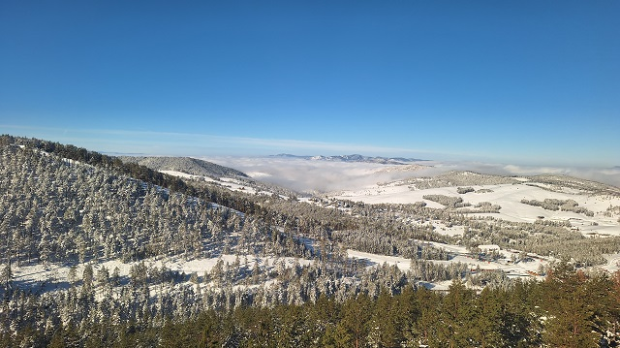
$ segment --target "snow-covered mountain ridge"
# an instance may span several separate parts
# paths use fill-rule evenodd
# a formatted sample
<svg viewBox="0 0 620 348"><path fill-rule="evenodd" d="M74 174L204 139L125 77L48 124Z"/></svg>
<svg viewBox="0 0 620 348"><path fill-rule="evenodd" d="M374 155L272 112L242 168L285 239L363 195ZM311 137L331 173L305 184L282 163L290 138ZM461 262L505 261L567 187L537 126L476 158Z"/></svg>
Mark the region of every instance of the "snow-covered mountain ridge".
<svg viewBox="0 0 620 348"><path fill-rule="evenodd" d="M344 155L337 155L329 156L319 155L309 156L286 154L276 154L269 157L280 158L303 159L307 160L318 161L347 162L351 162L374 163L383 164L400 165L409 164L413 162L417 162L426 161L426 160L410 158L397 157L391 158L383 157L377 156L379 157L366 156L358 154Z"/></svg>
<svg viewBox="0 0 620 348"><path fill-rule="evenodd" d="M158 171L175 171L198 176L205 176L214 178L227 177L233 177L248 178L246 174L240 171L203 160L189 157L158 157L152 156L148 157L136 156L124 156L119 157L123 162L130 163L136 163Z"/></svg>

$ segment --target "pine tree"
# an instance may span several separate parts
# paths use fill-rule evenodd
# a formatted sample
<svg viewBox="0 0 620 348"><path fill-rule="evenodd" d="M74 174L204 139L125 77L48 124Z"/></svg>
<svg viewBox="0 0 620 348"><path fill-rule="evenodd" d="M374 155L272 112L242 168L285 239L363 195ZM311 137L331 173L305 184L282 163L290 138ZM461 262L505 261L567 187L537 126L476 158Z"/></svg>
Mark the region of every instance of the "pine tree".
<svg viewBox="0 0 620 348"><path fill-rule="evenodd" d="M604 315L593 301L592 294L596 289L588 287L591 281L581 272L572 272L567 265L562 264L552 271L543 285L549 300L545 305L550 317L547 323L543 338L546 343L554 346L569 347L597 347L600 335L595 332L600 330L597 324L597 317Z"/></svg>
<svg viewBox="0 0 620 348"><path fill-rule="evenodd" d="M12 281L13 275L11 265L9 262L8 264L3 267L1 272L0 273L0 284L4 290L5 294L5 299L9 299L11 297L12 287Z"/></svg>
<svg viewBox="0 0 620 348"><path fill-rule="evenodd" d="M350 334L351 346L357 348L363 347L365 344L365 340L368 334L368 321L370 320L373 310L373 306L369 297L364 294L360 294L356 298L347 300L344 304L342 312L343 317L339 324L341 326Z"/></svg>

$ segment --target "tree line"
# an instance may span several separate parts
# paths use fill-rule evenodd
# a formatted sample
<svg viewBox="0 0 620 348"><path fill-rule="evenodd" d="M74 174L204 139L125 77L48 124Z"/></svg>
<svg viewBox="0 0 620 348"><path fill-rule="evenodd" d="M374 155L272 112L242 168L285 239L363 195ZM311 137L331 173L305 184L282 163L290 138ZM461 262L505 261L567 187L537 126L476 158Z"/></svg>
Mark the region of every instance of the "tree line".
<svg viewBox="0 0 620 348"><path fill-rule="evenodd" d="M620 275L587 274L573 270L565 264L555 268L543 282L518 281L508 288L488 287L478 293L469 289L459 280L454 281L445 293L407 286L395 295L383 287L375 297L364 293L343 299L322 295L315 300L301 304L281 303L270 306L255 306L241 305L224 309L210 309L193 312L193 307L172 309L165 315L156 314L153 318L144 313L135 320L119 323L115 321L115 315L93 315L82 324L72 322L54 327L35 328L25 325L10 333L0 332L0 347L204 347L515 347L614 347L620 344L618 332L620 313ZM65 315L78 311L89 314L87 295L76 294L71 302L75 309L68 309ZM140 289L121 295L119 299L144 297ZM32 320L42 313L25 313L24 320ZM148 312L148 308L136 310L142 313ZM161 302L170 301L162 297Z"/></svg>

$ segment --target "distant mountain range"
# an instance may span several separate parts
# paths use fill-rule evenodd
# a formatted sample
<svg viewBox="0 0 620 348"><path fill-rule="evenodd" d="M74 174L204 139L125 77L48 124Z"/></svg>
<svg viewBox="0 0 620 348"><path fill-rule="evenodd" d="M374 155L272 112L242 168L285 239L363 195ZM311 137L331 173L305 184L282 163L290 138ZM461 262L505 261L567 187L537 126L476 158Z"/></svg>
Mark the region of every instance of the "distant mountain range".
<svg viewBox="0 0 620 348"><path fill-rule="evenodd" d="M269 157L281 158L302 159L307 160L322 161L345 162L354 162L375 163L382 164L403 165L415 162L425 161L427 160L420 159L396 157L395 158L377 157L365 156L358 154L345 155L325 156L321 155L313 156L301 156L289 154L276 154Z"/></svg>

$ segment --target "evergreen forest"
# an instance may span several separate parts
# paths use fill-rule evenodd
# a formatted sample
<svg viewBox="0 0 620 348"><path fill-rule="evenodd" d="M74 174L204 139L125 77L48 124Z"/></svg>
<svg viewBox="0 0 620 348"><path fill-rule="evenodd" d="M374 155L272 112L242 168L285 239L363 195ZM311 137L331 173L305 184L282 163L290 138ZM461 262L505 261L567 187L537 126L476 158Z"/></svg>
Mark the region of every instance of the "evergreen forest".
<svg viewBox="0 0 620 348"><path fill-rule="evenodd" d="M217 182L173 177L136 163L69 145L4 135L0 139L0 347L614 347L620 345L620 273L609 273L595 267L606 262L604 255L619 252L620 238L587 238L566 224L549 221L517 223L487 217L473 218L459 208L492 213L502 208L494 205L468 206L464 199L451 200L443 196L428 197L432 201L447 202L444 210L423 204L376 204L315 198L313 202L301 202L293 194L253 195L231 191ZM476 246L488 243L523 252L513 262L529 262L528 253L556 257L559 262L539 270L537 279L508 277L504 272L473 269L460 262L449 262L457 255L432 243L459 245L491 263L496 255L479 251ZM406 269L346 256L349 249L410 260ZM459 237L439 233L431 226L410 223L433 220L465 228ZM208 272L186 272L171 265L192 263L210 264ZM526 203L551 205L589 214L571 201ZM431 290L437 282L451 282L446 291ZM25 277L26 270L46 276Z"/></svg>

